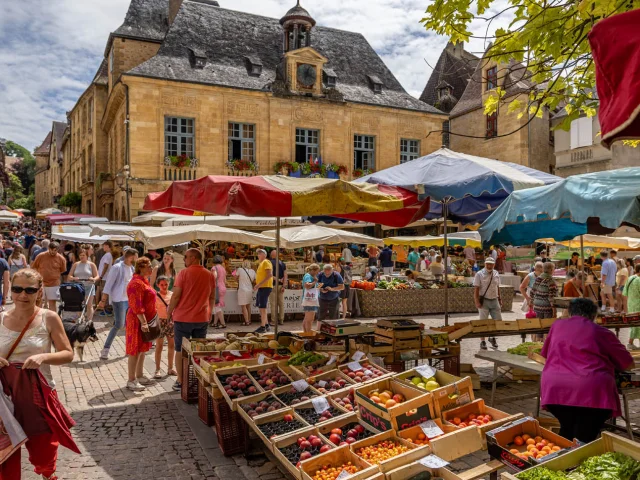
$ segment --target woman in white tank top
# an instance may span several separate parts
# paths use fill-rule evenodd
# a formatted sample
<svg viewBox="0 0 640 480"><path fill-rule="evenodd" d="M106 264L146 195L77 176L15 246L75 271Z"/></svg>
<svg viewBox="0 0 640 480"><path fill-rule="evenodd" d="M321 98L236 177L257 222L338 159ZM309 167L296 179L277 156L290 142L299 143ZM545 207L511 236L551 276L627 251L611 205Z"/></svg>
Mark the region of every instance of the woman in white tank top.
<svg viewBox="0 0 640 480"><path fill-rule="evenodd" d="M76 452L77 448L70 439L69 426L73 424L72 420L63 424L52 425L46 409L55 403L55 407L64 410L59 403L54 392L49 393L55 398L44 397L48 403L46 407L36 404L31 389L35 389L27 379L25 387L25 371L38 369L43 375L52 389L55 387L49 366L70 363L74 355L64 330L62 322L55 312L41 309L36 305L42 296L42 278L39 273L31 269L23 269L13 275L11 286L15 308L7 313L2 313L0 317L0 377L4 390L14 401L14 416L29 438L25 445L29 453L29 459L34 466L36 474L51 480L55 479L55 463L59 441ZM20 452L18 450L3 463L0 478L20 478L21 467ZM52 343L56 351L52 353Z"/></svg>

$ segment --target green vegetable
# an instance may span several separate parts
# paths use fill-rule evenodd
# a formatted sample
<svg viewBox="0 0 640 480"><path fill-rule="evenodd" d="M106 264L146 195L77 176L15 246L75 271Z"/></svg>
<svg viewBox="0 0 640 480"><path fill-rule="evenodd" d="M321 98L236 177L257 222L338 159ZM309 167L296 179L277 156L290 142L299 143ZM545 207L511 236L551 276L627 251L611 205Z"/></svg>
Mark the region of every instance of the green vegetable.
<svg viewBox="0 0 640 480"><path fill-rule="evenodd" d="M516 475L517 478L521 480L566 480L567 476L564 472L560 471L556 472L549 469L545 467L538 467L527 470Z"/></svg>
<svg viewBox="0 0 640 480"><path fill-rule="evenodd" d="M602 455L586 459L578 468L578 472L584 475L587 480L635 480L640 471L640 463L628 456L617 452L609 452Z"/></svg>
<svg viewBox="0 0 640 480"><path fill-rule="evenodd" d="M295 354L288 360L287 365L292 365L297 366L304 365L308 365L326 357L320 354L316 354L312 352L308 351L301 350Z"/></svg>
<svg viewBox="0 0 640 480"><path fill-rule="evenodd" d="M528 355L528 350L530 346L536 347L534 349L534 353L540 353L541 349L542 349L543 343L539 342L525 342L515 347L507 349L507 352L512 354L526 356Z"/></svg>

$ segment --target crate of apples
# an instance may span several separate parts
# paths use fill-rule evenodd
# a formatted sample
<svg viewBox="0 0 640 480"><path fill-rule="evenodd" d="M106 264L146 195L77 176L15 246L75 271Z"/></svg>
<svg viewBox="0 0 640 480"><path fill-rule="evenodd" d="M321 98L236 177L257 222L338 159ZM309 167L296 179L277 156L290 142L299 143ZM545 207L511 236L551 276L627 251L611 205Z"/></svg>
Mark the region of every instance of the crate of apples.
<svg viewBox="0 0 640 480"><path fill-rule="evenodd" d="M467 416L466 418L462 419L458 417L453 417L450 421L454 425L460 428L464 428L468 426L481 426L489 423L494 420L491 415L485 415L481 413L476 414L472 413Z"/></svg>
<svg viewBox="0 0 640 480"><path fill-rule="evenodd" d="M296 440L288 438L275 444L281 454L293 465L299 468L301 462L319 454L329 451L333 447L326 443L318 436L314 434L300 436Z"/></svg>
<svg viewBox="0 0 640 480"><path fill-rule="evenodd" d="M328 393L343 389L353 384L346 381L348 380L341 377L336 371L335 375L328 374L321 377L323 378L310 377L306 380L311 386L315 388L321 393Z"/></svg>
<svg viewBox="0 0 640 480"><path fill-rule="evenodd" d="M337 446L349 445L374 435L376 435L368 430L362 425L356 422L353 422L340 428L334 428L329 432L328 438L330 442Z"/></svg>
<svg viewBox="0 0 640 480"><path fill-rule="evenodd" d="M341 407L345 408L348 411L355 411L357 406L356 406L354 389L352 388L349 392L344 394L344 396L340 396L340 393L336 396L332 396L333 401Z"/></svg>
<svg viewBox="0 0 640 480"><path fill-rule="evenodd" d="M357 383L363 383L374 380L383 376L385 372L375 365L373 365L368 362L366 362L359 364L363 367L353 372L348 366L341 366L341 372L352 380Z"/></svg>
<svg viewBox="0 0 640 480"><path fill-rule="evenodd" d="M539 460L550 454L560 451L562 448L546 440L539 436L532 437L527 434L514 437L512 444L513 448L510 449L510 452L522 459L526 460L530 458ZM522 449L524 446L524 452Z"/></svg>
<svg viewBox="0 0 640 480"><path fill-rule="evenodd" d="M231 399L236 398L240 398L260 393L258 389L251 380L248 375L242 374L236 374L232 375L219 375L218 377L227 395Z"/></svg>

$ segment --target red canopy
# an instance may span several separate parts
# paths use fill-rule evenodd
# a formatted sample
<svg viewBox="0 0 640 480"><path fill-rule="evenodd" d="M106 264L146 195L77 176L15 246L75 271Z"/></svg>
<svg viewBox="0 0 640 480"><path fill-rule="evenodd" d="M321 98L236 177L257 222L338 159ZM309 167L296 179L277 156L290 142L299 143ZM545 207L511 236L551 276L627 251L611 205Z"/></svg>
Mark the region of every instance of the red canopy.
<svg viewBox="0 0 640 480"><path fill-rule="evenodd" d="M212 215L231 215L281 217L327 215L359 221L377 223L395 227L402 227L423 218L429 210L429 200L421 201L416 193L398 187L324 179L300 179L282 176L235 177L231 176L210 176L191 181L174 182L165 192L148 194L143 209L181 214Z"/></svg>
<svg viewBox="0 0 640 480"><path fill-rule="evenodd" d="M616 140L629 139L640 140L640 8L628 12L612 16L597 23L589 34L589 39L596 68L596 83L600 106L598 113L602 136L602 145L608 148Z"/></svg>

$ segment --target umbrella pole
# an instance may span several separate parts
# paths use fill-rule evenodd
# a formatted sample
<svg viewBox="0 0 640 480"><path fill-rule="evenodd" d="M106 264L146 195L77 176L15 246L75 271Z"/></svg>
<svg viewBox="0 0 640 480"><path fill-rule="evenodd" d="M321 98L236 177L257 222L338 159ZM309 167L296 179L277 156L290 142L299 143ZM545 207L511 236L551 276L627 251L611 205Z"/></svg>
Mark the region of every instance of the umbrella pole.
<svg viewBox="0 0 640 480"><path fill-rule="evenodd" d="M444 199L442 203L442 210L444 222L444 281L444 304L445 326L449 326L449 318L448 289L448 235L447 231L448 217L448 200Z"/></svg>
<svg viewBox="0 0 640 480"><path fill-rule="evenodd" d="M584 250L584 246L583 235L580 235L580 247L582 263L582 267L581 267L583 278L582 283L583 281L582 290L582 297L585 298L586 296L586 284L585 265Z"/></svg>
<svg viewBox="0 0 640 480"><path fill-rule="evenodd" d="M275 315L274 326L275 336L277 340L279 321L279 317L278 313L279 305L279 263L280 241L281 217L276 217L276 253L275 276L275 289L276 287L274 303L275 307L275 312L270 312L273 319Z"/></svg>

